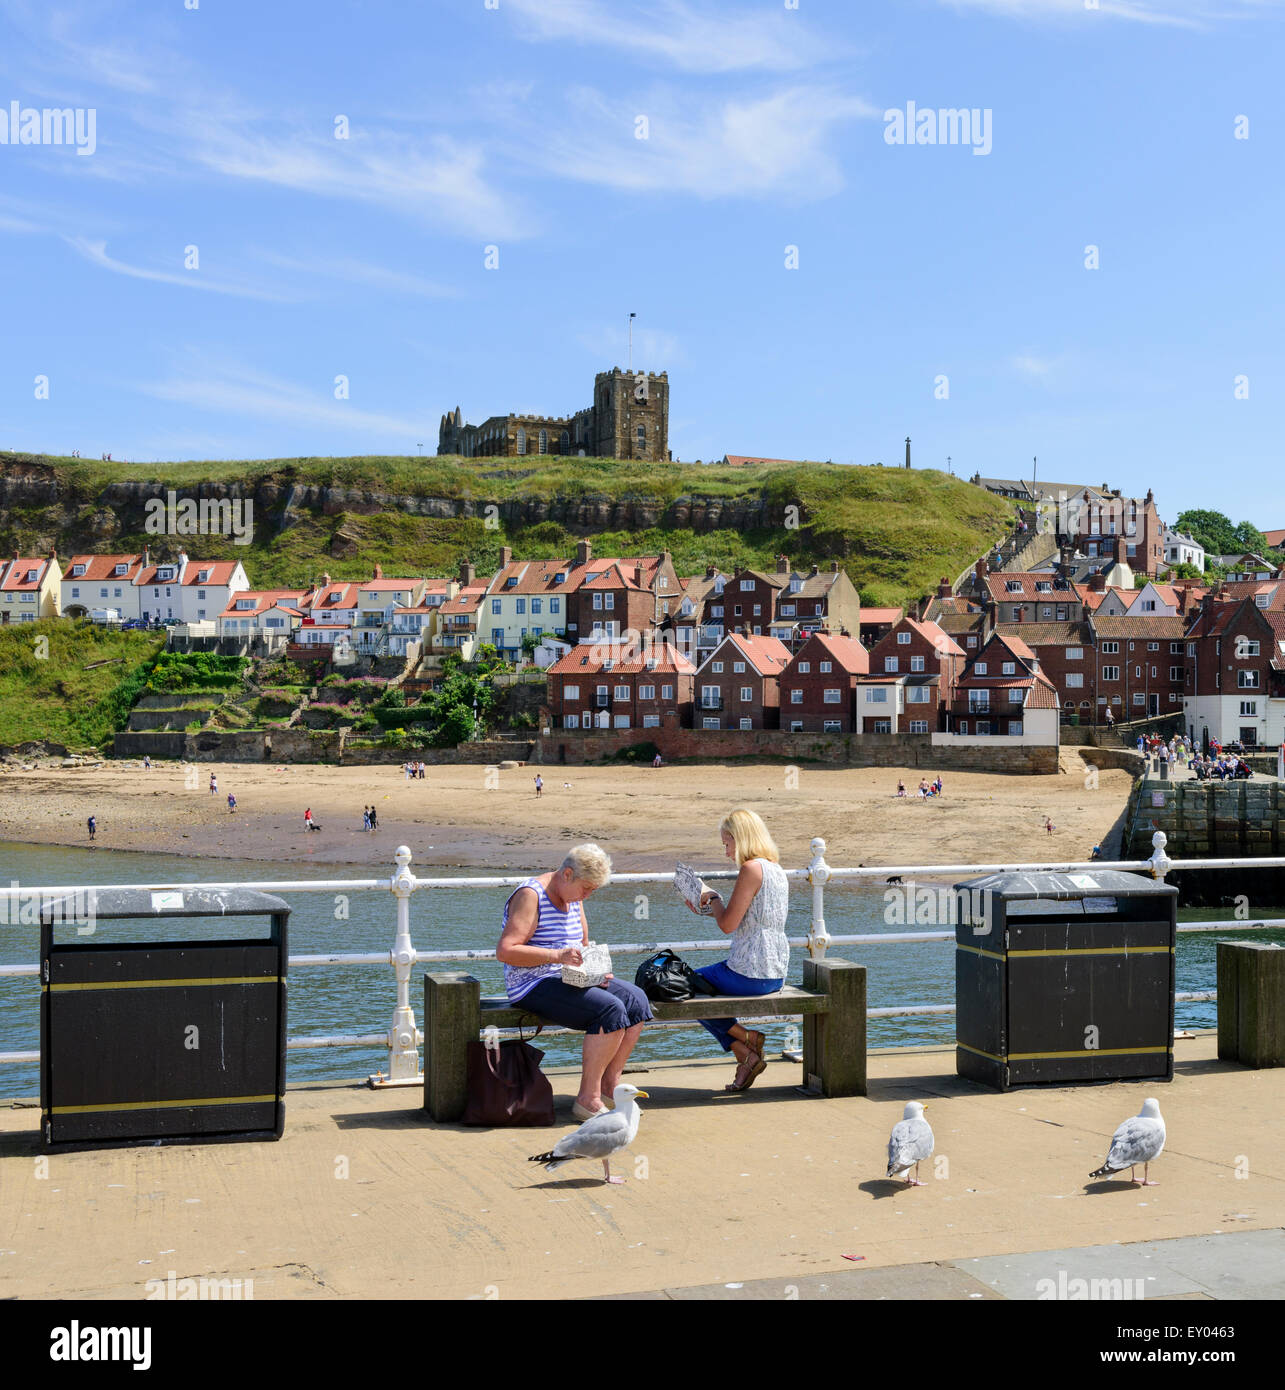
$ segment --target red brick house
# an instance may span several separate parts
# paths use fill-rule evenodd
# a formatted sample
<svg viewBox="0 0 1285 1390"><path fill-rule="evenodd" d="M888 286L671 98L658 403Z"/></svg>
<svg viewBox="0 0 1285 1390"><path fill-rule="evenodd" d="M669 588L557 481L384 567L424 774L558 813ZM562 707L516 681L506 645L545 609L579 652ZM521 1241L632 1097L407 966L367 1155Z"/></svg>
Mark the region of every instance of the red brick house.
<svg viewBox="0 0 1285 1390"><path fill-rule="evenodd" d="M855 694L858 678L869 671L869 655L855 638L816 633L807 638L780 676L780 727L787 730L813 732L852 732L855 727Z"/></svg>
<svg viewBox="0 0 1285 1390"><path fill-rule="evenodd" d="M950 706L965 660L965 650L935 622L902 617L871 650L869 675L860 683L856 697L859 732L931 733L944 727L943 711Z"/></svg>
<svg viewBox="0 0 1285 1390"><path fill-rule="evenodd" d="M743 630L750 635L768 635L776 615L778 596L787 584L789 575L771 575L748 569L740 569L718 589L717 585L706 597L705 625L711 628L722 628L724 634Z"/></svg>
<svg viewBox="0 0 1285 1390"><path fill-rule="evenodd" d="M555 729L690 727L695 666L670 644L648 644L642 648L601 643L581 643L547 670L548 704Z"/></svg>
<svg viewBox="0 0 1285 1390"><path fill-rule="evenodd" d="M1197 743L1216 738L1223 744L1236 739L1250 746L1274 747L1285 741L1285 612L1260 609L1251 597L1223 603L1211 597L1206 600L1187 634L1183 707L1189 732Z"/></svg>
<svg viewBox="0 0 1285 1390"><path fill-rule="evenodd" d="M859 629L859 640L869 651L882 639L903 616L903 610L899 608L877 607L867 607L862 609Z"/></svg>
<svg viewBox="0 0 1285 1390"><path fill-rule="evenodd" d="M576 585L568 595L566 633L567 641L618 640L628 630L650 638L661 619L681 604L683 590L668 550L656 556L627 558L613 557L593 558L591 540L580 541L571 577Z"/></svg>
<svg viewBox="0 0 1285 1390"><path fill-rule="evenodd" d="M988 573L985 580L987 594L994 611L996 625L1041 622L1077 622L1084 616L1083 601L1074 588L1053 574L1034 572L1001 572Z"/></svg>
<svg viewBox="0 0 1285 1390"><path fill-rule="evenodd" d="M776 575L786 581L777 600L776 614L770 628L770 634L797 652L811 633L823 629L857 639L861 623L860 596L838 561L832 561L829 569L823 572L814 564L807 573L791 570L788 559L780 557Z"/></svg>
<svg viewBox="0 0 1285 1390"><path fill-rule="evenodd" d="M789 650L775 638L734 633L725 637L697 671L694 718L695 727L707 729L762 729L779 727L780 677L792 658Z"/></svg>
<svg viewBox="0 0 1285 1390"><path fill-rule="evenodd" d="M969 662L960 678L948 714L952 731L961 735L1027 737L1027 715L1041 710L1043 719L1052 721L1053 741L1056 742L1056 717L1058 694L1050 680L1040 671L1038 657L1022 639L996 631L976 658Z"/></svg>
<svg viewBox="0 0 1285 1390"><path fill-rule="evenodd" d="M1094 614L1089 620L1094 652L1096 690L1087 697L1095 701L1097 722L1103 722L1108 706L1117 722L1180 712L1185 688L1185 635L1188 621L1180 617L1106 617Z"/></svg>

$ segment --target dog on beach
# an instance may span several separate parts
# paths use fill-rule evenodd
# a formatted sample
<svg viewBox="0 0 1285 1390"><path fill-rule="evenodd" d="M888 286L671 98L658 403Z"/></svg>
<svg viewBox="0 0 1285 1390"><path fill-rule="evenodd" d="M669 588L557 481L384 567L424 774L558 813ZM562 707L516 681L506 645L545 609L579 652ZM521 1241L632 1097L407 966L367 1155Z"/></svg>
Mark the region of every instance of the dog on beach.
<svg viewBox="0 0 1285 1390"><path fill-rule="evenodd" d="M903 878L899 875L895 875L887 878L886 883L890 885L897 884L903 884Z"/></svg>

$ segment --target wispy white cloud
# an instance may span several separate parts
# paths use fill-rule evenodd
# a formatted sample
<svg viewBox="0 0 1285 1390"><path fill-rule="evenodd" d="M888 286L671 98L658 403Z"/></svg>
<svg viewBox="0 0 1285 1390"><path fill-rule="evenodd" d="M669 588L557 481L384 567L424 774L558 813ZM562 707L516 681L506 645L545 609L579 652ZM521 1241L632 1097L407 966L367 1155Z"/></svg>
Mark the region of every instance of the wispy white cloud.
<svg viewBox="0 0 1285 1390"><path fill-rule="evenodd" d="M177 272L130 265L108 255L105 241L81 237L64 236L64 240L85 259L104 269L134 278L180 286L184 288L274 302L286 302L294 298L269 288L212 277L206 272L198 270Z"/></svg>
<svg viewBox="0 0 1285 1390"><path fill-rule="evenodd" d="M669 370L684 363L685 359L679 337L671 332L636 326L633 333L633 351L635 364L642 370ZM619 326L602 325L576 334L576 340L601 362L623 367L627 365L629 342L628 324Z"/></svg>
<svg viewBox="0 0 1285 1390"><path fill-rule="evenodd" d="M162 382L133 384L144 395L235 418L242 416L303 425L315 430L320 427L342 433L368 436L380 441L396 441L405 446L406 441L427 440L438 422L363 410L348 401L336 401L330 393L314 391L235 363L197 364Z"/></svg>
<svg viewBox="0 0 1285 1390"><path fill-rule="evenodd" d="M1147 24L1199 28L1221 20L1249 18L1282 8L1285 0L1101 0L1094 10L1087 9L1084 0L938 0L942 5L958 10L980 10L1017 19L1078 21L1090 23L1106 17Z"/></svg>
<svg viewBox="0 0 1285 1390"><path fill-rule="evenodd" d="M1010 360L1010 366L1019 373L1031 379L1046 379L1053 370L1055 363L1050 359L1042 358L1029 351L1025 351L1014 355Z"/></svg>
<svg viewBox="0 0 1285 1390"><path fill-rule="evenodd" d="M843 174L833 143L839 128L859 119L882 119L882 111L864 100L825 86L789 88L756 98L693 102L667 93L655 93L650 100L629 104L588 88L570 93L572 106L560 129L542 131L540 143L529 148L528 158L558 176L632 192L683 192L703 198L782 195L810 198L826 197L843 187ZM647 116L647 139L635 138L637 115Z"/></svg>
<svg viewBox="0 0 1285 1390"><path fill-rule="evenodd" d="M783 6L694 5L684 0L504 0L496 15L516 14L519 36L530 40L603 46L626 50L636 57L655 59L687 72L720 73L744 70L792 71L844 56L845 48L816 33L799 12Z"/></svg>
<svg viewBox="0 0 1285 1390"><path fill-rule="evenodd" d="M256 253L259 259L280 269L329 281L342 280L366 285L398 294L410 294L433 298L458 298L461 291L451 286L427 280L415 275L347 258L324 258L302 259L262 250Z"/></svg>

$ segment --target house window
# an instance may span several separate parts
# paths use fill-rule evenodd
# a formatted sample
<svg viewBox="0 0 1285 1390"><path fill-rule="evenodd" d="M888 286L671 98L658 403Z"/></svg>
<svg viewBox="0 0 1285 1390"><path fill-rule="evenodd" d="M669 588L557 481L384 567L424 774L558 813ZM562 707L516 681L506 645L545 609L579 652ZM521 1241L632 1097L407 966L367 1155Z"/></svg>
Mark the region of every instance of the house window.
<svg viewBox="0 0 1285 1390"><path fill-rule="evenodd" d="M1159 651L1159 642L1149 642L1147 646L1147 651Z"/></svg>
<svg viewBox="0 0 1285 1390"><path fill-rule="evenodd" d="M742 607L739 605L734 605L734 616L738 616L738 617L742 615Z"/></svg>
<svg viewBox="0 0 1285 1390"><path fill-rule="evenodd" d="M515 602L515 612L519 615L525 615L526 611L526 602L524 598L517 598Z"/></svg>
<svg viewBox="0 0 1285 1390"><path fill-rule="evenodd" d="M741 702L753 702L753 689L750 687L740 687L740 698Z"/></svg>
<svg viewBox="0 0 1285 1390"><path fill-rule="evenodd" d="M550 598L550 614L555 615L560 613L560 598L556 596Z"/></svg>
<svg viewBox="0 0 1285 1390"><path fill-rule="evenodd" d="M724 665L723 661L716 661L712 663L712 673L719 674L723 673Z"/></svg>
<svg viewBox="0 0 1285 1390"><path fill-rule="evenodd" d="M1102 668L1102 680L1108 682L1118 681L1120 677L1120 670L1119 666L1109 665Z"/></svg>
<svg viewBox="0 0 1285 1390"><path fill-rule="evenodd" d="M976 728L977 735L990 735L990 722L986 720L978 720Z"/></svg>
<svg viewBox="0 0 1285 1390"><path fill-rule="evenodd" d="M666 684L661 686L661 698L666 701L672 701L674 698L674 693L675 687L671 684Z"/></svg>
<svg viewBox="0 0 1285 1390"><path fill-rule="evenodd" d="M1008 676L1014 675L1016 670L1015 663L1011 662L1004 662L1002 665L1002 674Z"/></svg>
<svg viewBox="0 0 1285 1390"><path fill-rule="evenodd" d="M1101 645L1101 651L1103 655L1119 654L1119 641L1104 641Z"/></svg>
<svg viewBox="0 0 1285 1390"><path fill-rule="evenodd" d="M1142 692L1136 692L1133 694L1132 701L1133 705L1137 707L1141 707L1145 705L1145 694Z"/></svg>
<svg viewBox="0 0 1285 1390"><path fill-rule="evenodd" d="M1082 673L1068 673L1065 677L1065 686L1068 688L1082 688L1084 683L1084 678Z"/></svg>
<svg viewBox="0 0 1285 1390"><path fill-rule="evenodd" d="M1011 704L1015 703L1019 704L1023 703L1025 692L1020 688L1014 688L1009 690L1009 700Z"/></svg>
<svg viewBox="0 0 1285 1390"><path fill-rule="evenodd" d="M516 433L516 452L519 456L527 454L527 436L524 428L519 427Z"/></svg>
<svg viewBox="0 0 1285 1390"><path fill-rule="evenodd" d="M533 616L542 613L543 600L538 597L532 597L530 604L530 611Z"/></svg>
<svg viewBox="0 0 1285 1390"><path fill-rule="evenodd" d="M1257 700L1240 701L1240 715L1243 717L1256 717L1257 713Z"/></svg>
<svg viewBox="0 0 1285 1390"><path fill-rule="evenodd" d="M925 686L913 686L908 688L906 693L907 703L929 703L931 692L929 687Z"/></svg>
<svg viewBox="0 0 1285 1390"><path fill-rule="evenodd" d="M655 685L640 685L638 692L638 696L639 700L655 700Z"/></svg>
<svg viewBox="0 0 1285 1390"><path fill-rule="evenodd" d="M579 714L568 714L564 716L564 727L570 729L575 729L579 727L580 719Z"/></svg>
<svg viewBox="0 0 1285 1390"><path fill-rule="evenodd" d="M841 702L842 693L840 689L825 689L823 695L823 703L837 704Z"/></svg>
<svg viewBox="0 0 1285 1390"><path fill-rule="evenodd" d="M798 670L800 674L806 674L810 673L810 661L801 661L798 665Z"/></svg>
<svg viewBox="0 0 1285 1390"><path fill-rule="evenodd" d="M563 698L564 702L578 701L580 698L580 688L578 684L573 685L569 684L564 686L563 691Z"/></svg>
<svg viewBox="0 0 1285 1390"><path fill-rule="evenodd" d="M752 729L752 720L747 717L740 718L738 726L741 731L747 731Z"/></svg>
<svg viewBox="0 0 1285 1390"><path fill-rule="evenodd" d="M897 634L897 641L899 645L906 645L910 644L911 638L911 633L907 631L899 631Z"/></svg>
<svg viewBox="0 0 1285 1390"><path fill-rule="evenodd" d="M796 617L796 606L793 604L782 604L780 612L782 617Z"/></svg>
<svg viewBox="0 0 1285 1390"><path fill-rule="evenodd" d="M711 608L711 617L715 619L721 619L724 615L724 609L722 605L713 605Z"/></svg>
<svg viewBox="0 0 1285 1390"><path fill-rule="evenodd" d="M802 586L802 580L795 578L791 578L789 585L789 592L792 594L798 593Z"/></svg>
<svg viewBox="0 0 1285 1390"><path fill-rule="evenodd" d="M885 673L894 673L898 672L899 666L899 658L895 657L885 657Z"/></svg>
<svg viewBox="0 0 1285 1390"><path fill-rule="evenodd" d="M910 670L913 672L924 672L925 668L925 658L921 655L912 655L910 659Z"/></svg>
<svg viewBox="0 0 1285 1390"><path fill-rule="evenodd" d="M1242 669L1237 671L1239 689L1258 689L1260 684L1259 671Z"/></svg>
<svg viewBox="0 0 1285 1390"><path fill-rule="evenodd" d="M794 720L790 722L789 731L792 732L803 732L803 721L799 720Z"/></svg>
<svg viewBox="0 0 1285 1390"><path fill-rule="evenodd" d="M756 581L752 579L742 579L739 583L739 587L742 592L755 590L756 585Z"/></svg>
<svg viewBox="0 0 1285 1390"><path fill-rule="evenodd" d="M819 669L820 673L825 674L831 673L832 669L832 662L828 661L821 661L819 664Z"/></svg>
<svg viewBox="0 0 1285 1390"><path fill-rule="evenodd" d="M660 723L660 718L659 714L644 714L642 720L642 727L659 727Z"/></svg>
<svg viewBox="0 0 1285 1390"><path fill-rule="evenodd" d="M987 675L987 663L983 662L976 662L974 668L977 675Z"/></svg>
<svg viewBox="0 0 1285 1390"><path fill-rule="evenodd" d="M1008 727L1010 736L1020 736L1023 732L1023 720L1018 720L1010 719Z"/></svg>
<svg viewBox="0 0 1285 1390"><path fill-rule="evenodd" d="M618 685L614 686L614 699L618 701L627 701L630 697L630 689L628 685Z"/></svg>
<svg viewBox="0 0 1285 1390"><path fill-rule="evenodd" d="M704 685L701 689L701 704L708 708L717 708L721 703L722 694L720 685Z"/></svg>
<svg viewBox="0 0 1285 1390"><path fill-rule="evenodd" d="M966 644L968 648L976 648L978 641L977 636L973 635L968 635Z"/></svg>
<svg viewBox="0 0 1285 1390"><path fill-rule="evenodd" d="M502 611L502 600L496 599L491 600L491 611L492 615L500 615Z"/></svg>
<svg viewBox="0 0 1285 1390"><path fill-rule="evenodd" d="M841 732L841 720L823 720L823 732Z"/></svg>
<svg viewBox="0 0 1285 1390"><path fill-rule="evenodd" d="M888 691L886 687L880 686L875 686L868 689L866 693L866 698L868 703L888 703Z"/></svg>
<svg viewBox="0 0 1285 1390"><path fill-rule="evenodd" d="M74 598L79 596L79 588L74 586L71 590L71 596Z"/></svg>
<svg viewBox="0 0 1285 1390"><path fill-rule="evenodd" d="M753 607L753 616L761 616L761 605L756 603Z"/></svg>
<svg viewBox="0 0 1285 1390"><path fill-rule="evenodd" d="M891 719L875 719L873 722L873 732L877 734L887 734L891 733Z"/></svg>
<svg viewBox="0 0 1285 1390"><path fill-rule="evenodd" d="M913 734L924 734L929 732L928 722L924 720L911 720L909 723L909 732Z"/></svg>
<svg viewBox="0 0 1285 1390"><path fill-rule="evenodd" d="M739 674L743 674L745 670L745 663L742 661L733 662L733 673Z"/></svg>
<svg viewBox="0 0 1285 1390"><path fill-rule="evenodd" d="M790 703L795 704L802 704L804 691L803 693L802 689L795 688L790 690Z"/></svg>
<svg viewBox="0 0 1285 1390"><path fill-rule="evenodd" d="M1257 658L1260 654L1260 645L1258 640L1239 638L1236 644L1236 655L1240 658Z"/></svg>
<svg viewBox="0 0 1285 1390"><path fill-rule="evenodd" d="M1069 661L1072 660L1079 660L1083 659L1083 647L1068 647L1065 652L1065 659Z"/></svg>
<svg viewBox="0 0 1285 1390"><path fill-rule="evenodd" d="M720 728L720 720L716 717L704 717L702 721L702 728L709 730L711 729L716 730Z"/></svg>

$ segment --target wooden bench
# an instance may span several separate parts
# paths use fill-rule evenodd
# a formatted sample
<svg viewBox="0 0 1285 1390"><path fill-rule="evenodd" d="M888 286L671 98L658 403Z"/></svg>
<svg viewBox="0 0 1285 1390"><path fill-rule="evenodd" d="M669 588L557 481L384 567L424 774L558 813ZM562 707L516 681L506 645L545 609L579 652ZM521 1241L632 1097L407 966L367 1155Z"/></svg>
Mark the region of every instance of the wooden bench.
<svg viewBox="0 0 1285 1390"><path fill-rule="evenodd" d="M803 1085L827 1097L866 1095L866 967L836 958L803 962L803 988L788 986L771 995L701 997L683 1001L651 1004L656 1020L803 1015ZM513 1027L539 1017L510 1003L505 996L482 998L480 981L465 972L431 972L425 974L424 1045L424 1108L435 1121L458 1121L465 1108L467 1042L477 1040L484 1026Z"/></svg>

